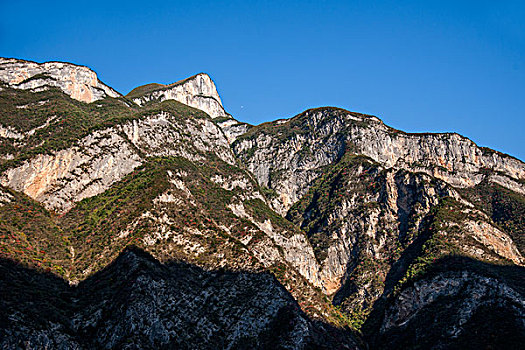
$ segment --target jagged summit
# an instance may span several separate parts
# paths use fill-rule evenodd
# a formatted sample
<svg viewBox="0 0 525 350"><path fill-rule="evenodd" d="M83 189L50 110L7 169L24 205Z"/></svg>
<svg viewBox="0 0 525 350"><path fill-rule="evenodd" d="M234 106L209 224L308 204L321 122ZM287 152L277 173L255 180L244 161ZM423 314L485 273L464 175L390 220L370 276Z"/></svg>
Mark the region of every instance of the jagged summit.
<svg viewBox="0 0 525 350"><path fill-rule="evenodd" d="M163 90L175 86L184 84L192 80L197 79L201 76L205 82L206 86L203 90L207 88L208 92L201 91L201 94L206 95L216 98L220 103L221 101L217 91L214 83L210 76L206 73L201 72L191 76L169 84L151 83L139 86L131 90L125 97L132 98L136 98L158 90Z"/></svg>
<svg viewBox="0 0 525 350"><path fill-rule="evenodd" d="M39 63L21 59L0 57L0 82L12 88L27 90L34 92L42 91L52 87L57 87L72 98L84 102L89 103L109 97L122 97L120 93L98 80L96 73L87 67L65 62L51 62ZM237 137L248 130L249 125L235 120L224 108L216 87L209 75L205 73L199 73L188 78L169 84L150 83L134 89L125 96L140 106L152 101L174 100L203 111L220 124L229 142L233 142Z"/></svg>
<svg viewBox="0 0 525 350"><path fill-rule="evenodd" d="M99 80L96 73L87 67L63 62L50 62L40 63L12 58L0 58L0 80L13 88L36 91L40 91L45 90L47 86L57 87L74 99L84 102L90 103L108 97L118 97L122 95Z"/></svg>

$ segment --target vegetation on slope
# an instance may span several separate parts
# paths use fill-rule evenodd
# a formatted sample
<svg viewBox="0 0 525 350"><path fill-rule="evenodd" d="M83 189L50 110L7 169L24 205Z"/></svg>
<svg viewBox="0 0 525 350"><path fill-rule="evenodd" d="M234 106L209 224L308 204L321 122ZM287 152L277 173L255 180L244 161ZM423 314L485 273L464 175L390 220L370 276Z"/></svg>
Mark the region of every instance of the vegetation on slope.
<svg viewBox="0 0 525 350"><path fill-rule="evenodd" d="M416 210L399 214L399 223L387 222L385 198L381 197L385 179L379 165L366 157L351 154L351 147L339 162L326 168L304 197L291 208L286 220L269 208L263 198L276 194L260 188L250 179L249 184L260 196L246 197L247 191L240 187L227 189L212 178L221 177L228 182L237 177L249 178L240 168L228 164L211 154L198 154L205 159L200 165L181 157L149 158L147 162L103 193L83 200L64 216L56 217L22 194L4 189L17 199L0 208L0 247L2 256L57 273L71 280L80 280L108 265L127 245L137 245L149 251L162 261L178 259L209 268L264 269L271 271L294 295L304 309L318 315L330 315L332 321L351 325L357 329L363 325L378 298L389 293L388 285L394 287L394 294L428 275L440 261L463 254L458 247L466 245L484 251L494 262L508 263L462 232L461 224L465 219L482 220L469 214L466 207L447 197L425 217L422 227ZM64 148L96 129L114 126L126 121L164 112L183 118L209 118L206 114L174 101L152 102L140 108L123 99L106 99L89 104L76 101L55 89L36 93L6 88L0 91L0 124L11 127L22 133L35 130L23 140L1 139L0 150L15 157L3 165L2 170L34 155ZM282 259L266 266L258 255L264 247L276 246L252 221L233 213L230 204L241 203L246 213L258 223L270 222L273 228L289 235L305 231L320 263L325 261L335 233L340 233L350 218L355 221L352 256L342 288L332 297L339 310L333 310L326 299ZM474 188L463 190L464 194L512 236L523 252L525 201L523 197L496 185L483 183ZM319 111L326 114L321 124L342 113L363 117L334 107L303 112L286 123L266 123L252 129L235 142L240 142L264 134L271 134L281 141L311 133L314 129L307 114ZM367 219L371 212L379 212L379 228L369 237ZM132 91L128 96L155 90L160 86L150 84ZM356 204L346 216L339 216L344 201ZM177 198L171 202L159 200L163 196ZM173 184L180 180L185 188ZM379 241L382 247L373 254Z"/></svg>
<svg viewBox="0 0 525 350"><path fill-rule="evenodd" d="M163 260L177 256L189 258L193 262L214 264L220 260L205 255L219 253L218 249L224 249L223 253L228 252L226 240L233 244L231 248L240 253L241 247L237 241L218 230L215 223L231 222L236 224L230 229L233 235L241 235L247 225L252 223L242 222L236 218L226 206L232 194L216 185L207 177L212 170L206 167L198 167L188 160L183 158L174 157L152 159L106 191L100 195L83 200L62 218L65 229L73 232L76 240L73 244L79 249L76 267L79 273L88 266L106 266L125 245L132 244L145 246L145 237L158 229L154 216L160 213L167 215L169 221L165 223L174 236L188 229L202 232L193 236L196 243L205 247L206 254L194 255L177 249L177 243L172 241L168 233L166 241L162 239L153 243L156 255ZM184 172L190 181L184 182L191 194L191 199L181 190L171 185L169 173L174 174ZM180 202L162 203L162 207L155 207L154 199L165 193L177 197ZM223 162L216 160L215 167L228 167Z"/></svg>
<svg viewBox="0 0 525 350"><path fill-rule="evenodd" d="M394 183L387 186L399 186L388 191L399 191L396 196L398 209L392 213L386 189L386 177L389 170L381 170L375 162L363 156L357 156L347 152L339 162L326 168L321 176L312 185L306 195L293 206L286 217L306 231L318 259L322 264L328 256L329 248L336 246L341 239L351 240L351 256L341 289L331 298L347 316L349 323L358 329L364 324L379 297L397 293L427 274L440 259L451 256L473 257L491 264L496 263L506 265L513 264L474 238L465 226L466 222L487 222L487 217L450 197L441 198L437 206L422 209L429 204L425 193L433 193L438 198L447 192L442 192L439 181L426 176L399 170L393 176ZM515 212L519 213L516 196L509 196ZM405 177L413 179L403 185ZM375 221L374 227L370 233L368 228ZM428 192L427 187L435 187L432 191Z"/></svg>
<svg viewBox="0 0 525 350"><path fill-rule="evenodd" d="M70 243L70 238L55 221L54 217L44 208L40 204L23 194L0 186L3 196L8 196L10 201L0 206L0 256L20 262L25 265L34 267L46 271L51 271L62 276L66 276L66 267L71 264Z"/></svg>
<svg viewBox="0 0 525 350"><path fill-rule="evenodd" d="M141 246L162 260L179 259L210 268L227 266L248 269L260 269L263 265L253 253L275 243L248 219L237 217L227 205L236 197L242 198L246 192L241 188L226 189L210 179L217 175L228 181L237 176L251 179L241 169L225 163L211 154L200 154L206 161L197 165L183 158L153 158L102 194L81 201L65 215L57 216L40 207L47 221L43 223L27 220L28 225L17 227L19 219L10 215L10 203L2 213L10 218L4 222L5 241L2 256L16 260L20 250L26 245L40 253L40 245L15 237L27 235L29 225L45 232L37 242L47 242L55 248L46 259L34 254L21 254L20 260L38 268L40 259L47 267L73 281L82 279L107 265L126 245L133 244ZM75 101L57 89L35 92L5 88L0 93L2 99L0 123L20 133L26 133L22 140L2 139L12 146L7 153L15 158L3 164L3 170L37 154L59 150L70 146L94 130L115 126L130 120L166 112L181 118L209 118L205 113L174 101L152 102L143 107L138 107L124 99L106 99L89 104ZM295 294L304 309L316 310L322 306L321 314L338 314L325 304L320 293L312 287L288 264L280 262L267 267L289 288L295 286ZM243 201L246 212L261 223L269 220L274 228L284 233L301 232L269 208L259 197ZM170 181L175 181L170 174L185 173L184 183L189 193L188 198ZM180 203L155 203L162 194L174 195ZM197 250L187 251L190 240ZM261 189L250 179L250 185L257 191ZM159 232L167 228L168 232ZM169 220L162 223L158 220Z"/></svg>
<svg viewBox="0 0 525 350"><path fill-rule="evenodd" d="M156 90L162 89L166 85L155 83L149 83L151 84L146 84L135 88L129 92L126 96L127 98L131 99L142 96L146 94L150 93Z"/></svg>
<svg viewBox="0 0 525 350"><path fill-rule="evenodd" d="M492 218L492 220L500 226L504 231L508 233L516 244L521 254L525 256L525 196L519 194L494 183L486 181L483 181L474 187L462 189L461 194Z"/></svg>
<svg viewBox="0 0 525 350"><path fill-rule="evenodd" d="M66 148L73 144L79 139L97 129L112 126L134 117L135 110L123 99L108 98L88 104L72 99L57 88L53 88L40 92L34 92L4 87L0 92L0 124L5 127L10 127L25 136L21 140L6 138L0 139L0 153L4 156L9 154L13 159L2 164L0 171L13 166L37 154L42 154Z"/></svg>

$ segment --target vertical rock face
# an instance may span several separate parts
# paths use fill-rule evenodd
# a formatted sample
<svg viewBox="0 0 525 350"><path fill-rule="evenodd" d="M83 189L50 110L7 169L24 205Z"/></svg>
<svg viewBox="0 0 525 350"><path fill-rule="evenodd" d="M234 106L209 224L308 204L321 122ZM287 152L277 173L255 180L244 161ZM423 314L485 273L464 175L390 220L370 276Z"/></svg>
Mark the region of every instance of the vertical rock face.
<svg viewBox="0 0 525 350"><path fill-rule="evenodd" d="M513 263L521 266L525 261L510 233L501 231L488 216L463 199L456 189L473 187L483 181L499 185L515 192L516 198L524 198L525 164L514 158L476 146L473 142L456 134L408 134L387 127L379 119L333 108L321 108L307 111L289 120L272 122L254 128L237 138L231 147L261 185L276 191L271 203L275 210L305 230L319 264L319 277L322 290L351 315L354 324L358 326L365 321L374 304L428 268L427 263L452 252L492 263Z"/></svg>
<svg viewBox="0 0 525 350"><path fill-rule="evenodd" d="M121 96L118 92L99 81L95 72L84 66L78 66L70 63L54 62L38 63L16 59L0 58L0 80L12 87L20 89L30 89L34 91L38 91L44 89L48 86L58 87L63 91L74 99L84 102L89 103L108 97L117 97Z"/></svg>
<svg viewBox="0 0 525 350"><path fill-rule="evenodd" d="M393 281L402 277L402 267L397 278L392 277L400 266L409 262L411 252L430 238L443 240L447 243L432 253L438 256L450 245L458 253L481 260L494 262L509 261L521 266L525 261L509 235L497 229L488 217L463 200L456 190L444 182L423 173L414 173L403 170L386 169L366 157L346 154L335 167L328 168L321 178L315 181L311 189L288 213L287 218L305 230L319 262L323 291L349 310L367 310L384 293L389 293ZM450 213L456 213L445 219L438 219ZM442 204L450 201L451 206ZM430 226L438 231L431 232ZM441 207L440 212L434 212Z"/></svg>
<svg viewBox="0 0 525 350"><path fill-rule="evenodd" d="M106 190L114 183L130 173L148 157L181 156L194 161L202 161L206 152L213 154L232 165L235 161L227 140L217 125L207 118L191 118L179 119L168 113L160 113L155 115L125 123L118 126L95 132L78 141L75 146L46 155L39 155L25 162L20 166L7 170L0 179L1 184L22 192L42 203L49 209L61 212L69 210L75 202L99 194Z"/></svg>
<svg viewBox="0 0 525 350"><path fill-rule="evenodd" d="M220 98L214 83L207 74L201 73L178 82L169 85L155 84L151 84L136 88L126 96L132 99L136 104L143 105L150 101L176 100L177 101L201 110L207 113L212 119L229 116L224 109Z"/></svg>
<svg viewBox="0 0 525 350"><path fill-rule="evenodd" d="M201 73L184 80L167 85L159 84L150 84L139 87L133 90L126 96L141 106L152 101L175 100L187 105L201 110L208 114L221 128L229 142L233 142L236 138L246 132L251 126L245 123L241 123L234 119L225 111L213 80L206 73Z"/></svg>

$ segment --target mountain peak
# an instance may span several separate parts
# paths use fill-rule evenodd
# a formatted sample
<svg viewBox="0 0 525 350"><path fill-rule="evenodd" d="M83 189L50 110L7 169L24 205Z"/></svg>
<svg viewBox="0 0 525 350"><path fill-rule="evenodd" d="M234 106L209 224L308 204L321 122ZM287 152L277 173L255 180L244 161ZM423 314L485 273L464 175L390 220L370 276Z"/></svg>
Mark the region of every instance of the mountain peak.
<svg viewBox="0 0 525 350"><path fill-rule="evenodd" d="M11 87L26 90L41 91L51 87L57 87L74 99L84 102L89 103L108 97L120 97L119 93L99 80L96 73L86 66L81 66L70 63L53 61L41 63L12 58L0 58L0 81L5 83Z"/></svg>
<svg viewBox="0 0 525 350"><path fill-rule="evenodd" d="M129 93L125 95L139 105L143 105L151 101L175 100L195 108L201 109L209 115L212 119L219 118L230 117L223 107L221 100L214 83L210 76L205 73L198 73L198 74L170 84L166 84L152 83L140 86L134 89Z"/></svg>

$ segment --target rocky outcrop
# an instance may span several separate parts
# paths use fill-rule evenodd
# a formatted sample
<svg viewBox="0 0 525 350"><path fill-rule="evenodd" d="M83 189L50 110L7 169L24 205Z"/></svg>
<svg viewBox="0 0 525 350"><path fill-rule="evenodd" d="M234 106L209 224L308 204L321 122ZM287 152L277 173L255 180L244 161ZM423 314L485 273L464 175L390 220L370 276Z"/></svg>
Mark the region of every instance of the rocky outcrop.
<svg viewBox="0 0 525 350"><path fill-rule="evenodd" d="M315 286L320 288L324 288L324 284L319 277L319 266L317 262L312 248L305 235L301 231L293 232L284 231L279 227L274 227L268 218L262 223L247 213L242 203L232 203L229 207L233 214L240 218L247 219L268 236L274 244L280 248L274 251L274 254L268 254L268 248L260 255L263 265L267 260L270 264L281 259L279 249L283 255L282 259L293 266L307 280ZM273 255L273 258L267 255Z"/></svg>
<svg viewBox="0 0 525 350"><path fill-rule="evenodd" d="M0 207L6 204L13 202L14 198L9 192L4 189L5 188L0 187Z"/></svg>
<svg viewBox="0 0 525 350"><path fill-rule="evenodd" d="M345 154L337 164L326 168L323 175L314 182L310 190L289 210L287 218L305 230L319 264L319 277L322 290L353 317L354 324L359 325L382 295L389 295L398 280L406 281L414 277L439 257L453 252L481 260L498 263L509 262L520 265L525 262L510 236L497 228L487 216L461 197L453 187L424 173L415 173L404 170L386 169L367 157ZM421 260L411 267L411 261L416 258Z"/></svg>
<svg viewBox="0 0 525 350"><path fill-rule="evenodd" d="M443 196L458 195L442 181L431 185L431 178L423 174L414 174L390 169L386 170L368 158L345 155L336 167L327 169L322 177L314 182L313 188L289 211L287 218L305 230L320 262L320 276L325 293L332 296L347 283L358 284L357 292L366 290L369 297L360 299L372 302L374 298L369 296L380 294L390 265L400 256L393 253L394 247L408 246L418 235L421 221L434 205L437 205ZM367 275L371 271L365 271L365 265L375 272L372 279Z"/></svg>
<svg viewBox="0 0 525 350"><path fill-rule="evenodd" d="M239 122L232 118L233 119L216 120L216 122L224 132L229 142L232 143L240 136L248 131L252 126L248 124Z"/></svg>
<svg viewBox="0 0 525 350"><path fill-rule="evenodd" d="M131 91L127 96L140 106L153 101L175 100L187 105L201 110L208 114L220 127L223 131L230 143L234 141L239 136L245 133L251 126L248 124L240 122L234 119L225 111L213 80L204 72L178 82L167 85L159 84L150 84L139 87Z"/></svg>
<svg viewBox="0 0 525 350"><path fill-rule="evenodd" d="M69 210L74 203L102 192L142 163L140 156L114 128L95 132L79 141L77 145L50 155L38 155L19 166L8 170L2 174L0 180L1 184L24 193L43 204L46 208L60 212Z"/></svg>
<svg viewBox="0 0 525 350"><path fill-rule="evenodd" d="M122 125L122 130L133 145L143 152L145 156L182 156L191 160L202 160L205 153L213 153L226 162L233 165L235 161L227 140L219 127L208 118L182 119L176 118L168 113L162 112L159 114L143 119L130 122Z"/></svg>
<svg viewBox="0 0 525 350"><path fill-rule="evenodd" d="M89 103L108 97L117 97L121 96L120 94L100 81L95 72L84 66L80 66L69 63L57 62L49 62L41 63L9 58L0 58L0 81L5 83L11 87L19 89L29 89L35 91L40 91L48 86L57 87L74 99L84 102Z"/></svg>
<svg viewBox="0 0 525 350"><path fill-rule="evenodd" d="M463 223L463 228L466 237L471 237L487 249L497 255L509 260L518 265L523 265L525 260L518 250L510 236L489 223L491 221L485 216L485 221L477 220L479 221L467 220ZM478 257L485 260L489 260L491 259L481 252L477 252L475 251L469 252L467 246L465 249L467 254Z"/></svg>
<svg viewBox="0 0 525 350"><path fill-rule="evenodd" d="M5 261L1 262L0 287L2 297L0 311L3 321L0 325L0 343L2 348L65 348L78 349L111 348L131 349L142 348L166 348L233 349L250 347L264 349L331 349L335 347L343 349L357 349L357 344L349 332L309 319L301 310L293 298L270 274L238 273L223 271L205 271L197 267L180 263L161 264L146 253L136 249L126 249L111 266L75 287L69 287L64 281L15 266ZM23 291L16 290L18 284L27 286Z"/></svg>
<svg viewBox="0 0 525 350"><path fill-rule="evenodd" d="M35 134L38 130L46 128L50 126L51 122L52 122L58 117L54 116L55 117L48 118L43 124L24 132L21 132L10 126L5 126L0 125L0 138L13 139L18 140L22 140L26 138Z"/></svg>

